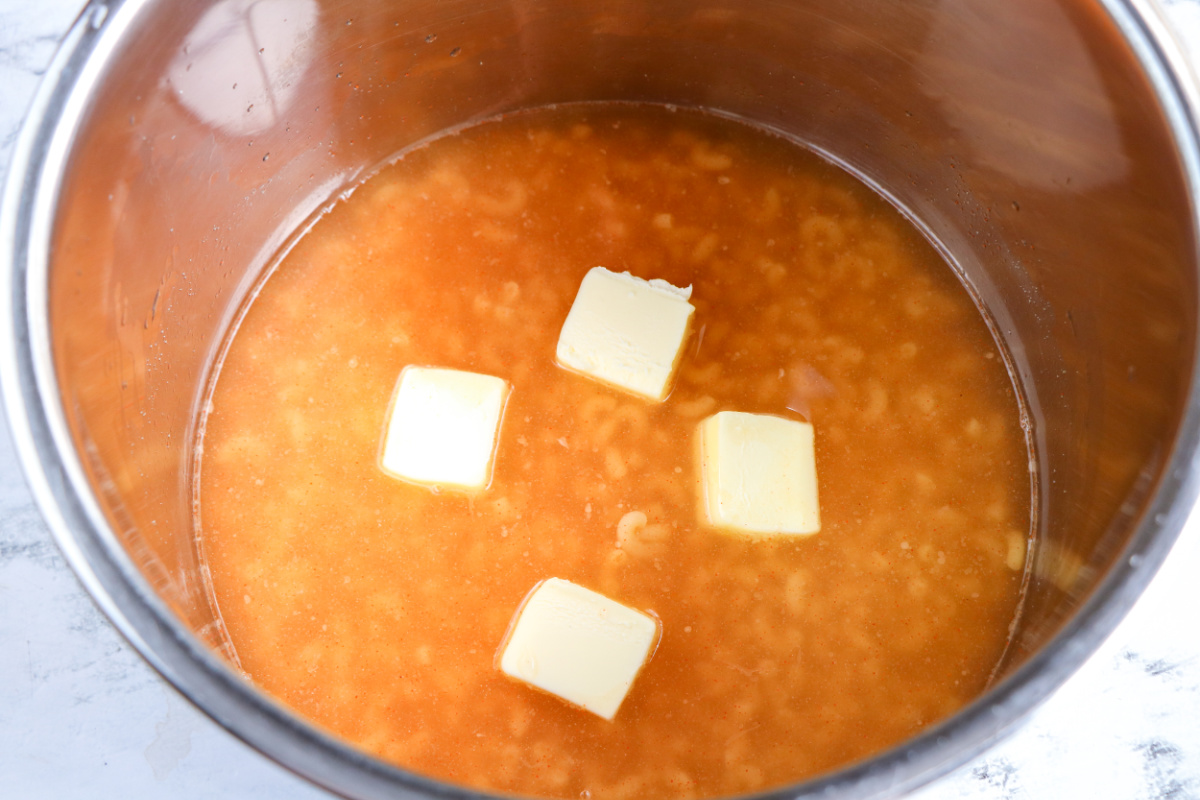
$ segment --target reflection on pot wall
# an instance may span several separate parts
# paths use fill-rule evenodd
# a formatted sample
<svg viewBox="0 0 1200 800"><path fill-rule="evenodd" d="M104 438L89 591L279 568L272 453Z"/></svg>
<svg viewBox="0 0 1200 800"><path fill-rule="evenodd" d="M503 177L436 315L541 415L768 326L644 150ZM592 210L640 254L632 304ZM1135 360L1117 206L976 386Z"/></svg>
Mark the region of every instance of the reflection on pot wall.
<svg viewBox="0 0 1200 800"><path fill-rule="evenodd" d="M268 131L295 113L293 107L305 73L312 60L318 9L312 0L225 0L208 9L184 38L181 48L168 68L166 80L180 103L202 123L234 136L251 136Z"/></svg>
<svg viewBox="0 0 1200 800"><path fill-rule="evenodd" d="M779 129L840 160L909 209L951 256L992 317L1023 385L1040 462L1039 548L1015 660L1038 649L1105 574L1154 487L1186 402L1196 314L1191 207L1163 115L1115 28L1100 10L1085 4L1042 0L876 3L633 2L585 3L522 1L371 3L225 0L209 9L168 3L141 9L81 131L55 232L50 307L56 365L68 419L106 511L130 552L190 626L219 648L224 637L205 597L192 533L191 448L209 369L227 328L263 268L316 211L384 159L439 130L520 107L578 100L642 100L713 108Z"/></svg>
<svg viewBox="0 0 1200 800"><path fill-rule="evenodd" d="M1018 185L1045 191L1082 191L1126 180L1131 169L1113 100L1106 91L1101 67L1090 56L1086 42L1064 11L1052 3L1043 3L1035 10L1045 21L1037 25L1028 20L1018 29L1012 27L1010 10L1003 5L980 6L972 16L935 15L916 58L915 70L928 76L922 90L938 107L955 139L963 148L962 160L996 172ZM1013 65L1014 49L1022 51L1022 64ZM954 5L953 0L943 0L942 5Z"/></svg>

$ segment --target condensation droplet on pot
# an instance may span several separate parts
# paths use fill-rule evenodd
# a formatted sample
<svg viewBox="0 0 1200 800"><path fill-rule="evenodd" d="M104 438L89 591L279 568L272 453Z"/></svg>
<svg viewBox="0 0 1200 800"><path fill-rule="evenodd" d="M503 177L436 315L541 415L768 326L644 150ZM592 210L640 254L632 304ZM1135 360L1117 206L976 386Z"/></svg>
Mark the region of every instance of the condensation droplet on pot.
<svg viewBox="0 0 1200 800"><path fill-rule="evenodd" d="M1129 563L1130 567L1135 568L1139 567L1141 563L1142 559L1140 555L1134 554L1129 557Z"/></svg>
<svg viewBox="0 0 1200 800"><path fill-rule="evenodd" d="M450 57L457 57L461 51L461 47L456 47L449 52Z"/></svg>
<svg viewBox="0 0 1200 800"><path fill-rule="evenodd" d="M427 43L433 43L437 38L437 34L430 34L426 36L424 41Z"/></svg>

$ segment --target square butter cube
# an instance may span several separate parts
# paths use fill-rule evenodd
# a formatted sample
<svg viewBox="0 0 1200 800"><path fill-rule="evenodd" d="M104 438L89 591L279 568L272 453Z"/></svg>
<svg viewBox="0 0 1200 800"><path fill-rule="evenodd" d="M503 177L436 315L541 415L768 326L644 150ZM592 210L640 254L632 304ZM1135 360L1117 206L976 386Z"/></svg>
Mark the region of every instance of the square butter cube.
<svg viewBox="0 0 1200 800"><path fill-rule="evenodd" d="M607 719L613 718L641 668L651 654L658 639L658 623L653 617L618 603L602 595L562 579L551 578L537 585L524 602L511 625L498 657L498 668L510 677L548 692Z"/></svg>
<svg viewBox="0 0 1200 800"><path fill-rule="evenodd" d="M450 369L409 366L402 370L393 399L381 456L381 469L394 477L419 484L479 491L489 485L497 432L508 393L508 385L502 378Z"/></svg>
<svg viewBox="0 0 1200 800"><path fill-rule="evenodd" d="M700 425L700 451L704 506L709 520L714 526L757 535L784 534L811 534L820 531L813 429L810 424L768 415L726 411L710 416Z"/></svg>
<svg viewBox="0 0 1200 800"><path fill-rule="evenodd" d="M596 266L586 274L562 329L557 346L557 360L560 365L602 382L655 401L662 401L668 393L694 311L689 301L691 288L679 289L662 280L647 281L625 273L618 274Z"/></svg>

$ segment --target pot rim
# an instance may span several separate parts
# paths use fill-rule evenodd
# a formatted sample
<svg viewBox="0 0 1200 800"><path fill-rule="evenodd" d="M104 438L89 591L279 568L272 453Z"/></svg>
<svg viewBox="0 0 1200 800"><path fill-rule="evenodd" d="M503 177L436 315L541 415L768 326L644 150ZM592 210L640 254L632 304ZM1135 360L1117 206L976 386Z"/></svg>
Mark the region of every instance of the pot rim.
<svg viewBox="0 0 1200 800"><path fill-rule="evenodd" d="M64 38L37 91L15 147L0 206L0 389L18 457L33 495L60 550L94 601L149 665L208 716L239 739L291 771L331 791L355 798L394 797L397 792L443 798L483 798L489 794L424 778L369 756L306 722L258 690L195 637L157 595L119 543L89 486L68 430L54 372L48 332L46 285L54 213L69 154L91 95L124 34L151 0L91 0ZM1078 611L1043 648L1002 681L953 716L889 750L806 782L752 795L762 800L837 796L851 798L895 796L941 777L1006 737L1078 669L1120 622L1161 565L1188 517L1200 485L1200 462L1193 456L1200 444L1200 349L1194 351L1187 407L1158 486L1121 557ZM1200 230L1200 85L1157 0L1098 0L1133 51L1163 107L1185 175L1194 230Z"/></svg>

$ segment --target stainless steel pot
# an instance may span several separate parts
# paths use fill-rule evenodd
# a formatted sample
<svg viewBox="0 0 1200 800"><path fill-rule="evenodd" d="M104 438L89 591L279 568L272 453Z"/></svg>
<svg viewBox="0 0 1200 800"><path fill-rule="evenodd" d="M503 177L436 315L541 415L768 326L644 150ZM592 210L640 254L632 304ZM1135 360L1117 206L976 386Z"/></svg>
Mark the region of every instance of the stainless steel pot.
<svg viewBox="0 0 1200 800"><path fill-rule="evenodd" d="M376 761L305 723L248 684L222 658L226 638L205 589L192 512L196 425L217 346L264 265L305 222L380 160L440 130L505 111L564 101L622 99L705 107L751 120L799 139L865 178L919 222L948 256L993 322L1025 397L1036 466L1036 536L1025 608L999 679L985 696L952 718L888 752L771 797L894 796L948 771L1002 737L1067 677L1113 628L1163 560L1196 495L1197 265L1197 93L1156 9L1148 0L841 0L662 0L396 0L220 0L182 4L158 0L94 0L71 30L47 75L15 153L0 220L4 265L2 386L17 446L38 500L64 553L98 603L155 668L219 723L280 763L348 797L472 796Z"/></svg>

